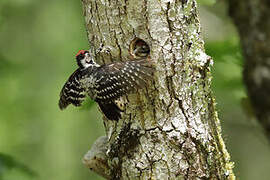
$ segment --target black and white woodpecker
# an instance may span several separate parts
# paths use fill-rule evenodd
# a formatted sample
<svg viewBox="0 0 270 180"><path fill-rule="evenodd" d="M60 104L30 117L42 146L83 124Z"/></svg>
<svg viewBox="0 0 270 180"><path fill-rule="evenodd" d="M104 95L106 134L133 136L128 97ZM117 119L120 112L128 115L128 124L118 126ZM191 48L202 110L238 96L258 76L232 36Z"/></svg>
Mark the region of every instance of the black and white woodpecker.
<svg viewBox="0 0 270 180"><path fill-rule="evenodd" d="M144 58L137 60L133 60L122 62L115 62L105 65L100 65L95 62L93 56L86 50L80 50L76 56L76 60L79 67L69 78L63 87L60 94L59 107L62 110L66 108L69 104L73 104L75 106L80 106L84 100L87 95L92 99L97 102L100 108L106 117L110 120L119 120L121 117L121 111L119 107L115 104L115 100L116 100L122 96L129 94L133 92L137 89L145 87L147 84L147 80L152 79L152 75L154 71L151 66L151 62L149 58Z"/></svg>

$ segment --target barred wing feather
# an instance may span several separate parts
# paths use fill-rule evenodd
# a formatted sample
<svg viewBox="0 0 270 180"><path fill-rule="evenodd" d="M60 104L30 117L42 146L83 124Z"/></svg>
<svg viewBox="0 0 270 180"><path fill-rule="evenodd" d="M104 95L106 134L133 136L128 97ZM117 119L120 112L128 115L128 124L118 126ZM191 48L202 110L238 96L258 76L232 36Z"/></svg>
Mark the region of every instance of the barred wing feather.
<svg viewBox="0 0 270 180"><path fill-rule="evenodd" d="M62 110L66 108L69 104L73 104L75 106L80 106L83 101L84 101L85 97L85 90L81 85L79 80L80 78L80 71L78 68L69 78L63 87L60 93L60 99L58 104L60 109Z"/></svg>
<svg viewBox="0 0 270 180"><path fill-rule="evenodd" d="M122 96L130 93L137 89L145 87L147 84L147 80L152 78L153 69L150 62L144 59L140 60L136 60L123 62L117 62L106 65L101 66L99 72L98 70L96 85L96 99L94 100L104 102L112 101Z"/></svg>

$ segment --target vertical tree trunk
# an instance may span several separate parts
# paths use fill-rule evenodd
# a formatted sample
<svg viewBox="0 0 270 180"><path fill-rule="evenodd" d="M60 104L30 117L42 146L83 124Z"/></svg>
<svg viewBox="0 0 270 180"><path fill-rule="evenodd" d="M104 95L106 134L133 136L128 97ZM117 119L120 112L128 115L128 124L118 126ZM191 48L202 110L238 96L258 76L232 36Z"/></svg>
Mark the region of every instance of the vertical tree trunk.
<svg viewBox="0 0 270 180"><path fill-rule="evenodd" d="M238 29L241 40L245 61L244 66L244 81L246 85L251 102L255 111L254 111L259 121L264 128L267 136L270 142L270 100L269 96L270 90L270 0L253 1L255 0L229 0L229 8L230 14L236 25Z"/></svg>
<svg viewBox="0 0 270 180"><path fill-rule="evenodd" d="M234 179L233 166L221 135L221 129L210 87L211 79L210 67L213 63L211 58L204 53L204 43L201 37L200 23L198 17L196 0L184 0L180 1L170 0L150 0L146 1L126 0L103 0L99 1L91 0L82 0L89 42L91 46L98 47L101 43L110 48L110 52L101 54L99 58L101 63L106 63L110 61L125 61L129 55L128 49L133 39L137 37L145 41L151 48L151 60L155 63L156 71L153 77L152 85L147 88L127 97L126 109L120 121L114 122L104 119L107 136L99 139L85 157L84 161L87 166L107 179Z"/></svg>

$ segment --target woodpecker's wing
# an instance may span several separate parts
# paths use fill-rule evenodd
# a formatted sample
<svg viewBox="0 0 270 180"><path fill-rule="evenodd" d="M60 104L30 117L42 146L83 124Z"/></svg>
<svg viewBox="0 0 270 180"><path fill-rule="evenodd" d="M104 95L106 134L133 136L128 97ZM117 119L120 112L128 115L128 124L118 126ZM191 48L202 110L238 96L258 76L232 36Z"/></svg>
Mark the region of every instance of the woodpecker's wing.
<svg viewBox="0 0 270 180"><path fill-rule="evenodd" d="M105 102L112 101L122 96L130 93L139 88L145 87L147 84L147 80L152 79L152 74L154 70L151 66L151 61L146 59L142 59L140 60L135 60L123 62L116 62L106 65L101 66L98 71L96 75L97 78L95 87L96 95L95 101L100 102Z"/></svg>
<svg viewBox="0 0 270 180"><path fill-rule="evenodd" d="M81 74L79 69L77 69L69 78L63 87L60 93L59 106L60 109L62 110L66 108L69 104L73 104L75 106L80 106L82 102L85 98L85 90L82 86L79 80L81 78Z"/></svg>

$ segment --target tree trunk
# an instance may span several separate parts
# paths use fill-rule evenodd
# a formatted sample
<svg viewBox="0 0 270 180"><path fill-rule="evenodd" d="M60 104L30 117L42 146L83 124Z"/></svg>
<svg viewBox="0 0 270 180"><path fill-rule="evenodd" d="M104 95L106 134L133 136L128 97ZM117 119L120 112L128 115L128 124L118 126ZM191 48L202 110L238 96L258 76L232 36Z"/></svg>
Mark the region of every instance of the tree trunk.
<svg viewBox="0 0 270 180"><path fill-rule="evenodd" d="M265 130L267 136L270 142L270 100L269 96L270 88L270 0L253 1L255 0L229 0L229 12L236 25L238 29L241 40L243 50L243 54L245 59L244 68L244 81L246 85L249 97L253 106L254 111L259 121L262 125Z"/></svg>
<svg viewBox="0 0 270 180"><path fill-rule="evenodd" d="M98 58L101 63L107 63L111 61L125 61L129 56L129 50L130 44L135 38L139 38L147 43L151 49L150 55L156 69L152 84L148 87L126 98L128 102L122 119L117 122L104 119L104 123L106 131L106 137L99 138L84 158L84 162L87 166L107 179L234 179L233 166L221 135L221 129L210 87L211 79L210 67L213 63L212 59L204 53L204 43L201 37L200 23L198 18L197 5L195 0L170 1L166 0L151 0L147 1L125 0L103 0L99 1L91 0L82 0L84 13L90 46L98 48L101 43L110 49L109 53L102 53Z"/></svg>

